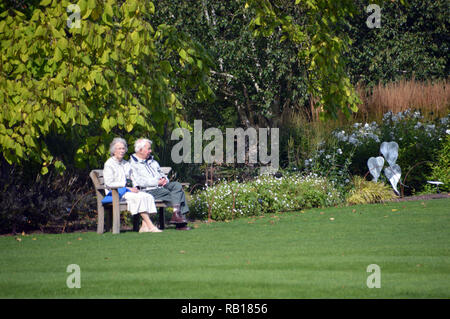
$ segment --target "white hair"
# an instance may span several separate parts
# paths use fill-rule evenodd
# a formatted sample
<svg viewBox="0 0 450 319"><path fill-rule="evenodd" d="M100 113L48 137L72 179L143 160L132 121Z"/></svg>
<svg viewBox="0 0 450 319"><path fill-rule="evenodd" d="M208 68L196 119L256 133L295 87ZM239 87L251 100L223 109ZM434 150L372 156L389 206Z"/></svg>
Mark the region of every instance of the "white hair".
<svg viewBox="0 0 450 319"><path fill-rule="evenodd" d="M117 137L115 138L114 138L110 145L109 151L111 156L113 156L115 151L115 148L116 144L121 143L125 146L125 152L129 151L128 150L127 143L124 138Z"/></svg>
<svg viewBox="0 0 450 319"><path fill-rule="evenodd" d="M140 151L146 144L147 143L152 144L152 141L148 139L145 138L141 138L137 140L134 145L135 151L136 153Z"/></svg>

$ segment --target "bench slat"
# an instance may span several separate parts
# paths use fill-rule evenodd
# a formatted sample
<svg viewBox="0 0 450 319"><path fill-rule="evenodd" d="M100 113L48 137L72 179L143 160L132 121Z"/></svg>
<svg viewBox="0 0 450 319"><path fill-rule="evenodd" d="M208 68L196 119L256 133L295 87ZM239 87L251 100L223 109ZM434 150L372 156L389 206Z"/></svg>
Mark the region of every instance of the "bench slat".
<svg viewBox="0 0 450 319"><path fill-rule="evenodd" d="M161 167L161 170L167 177L172 169L171 167Z"/></svg>

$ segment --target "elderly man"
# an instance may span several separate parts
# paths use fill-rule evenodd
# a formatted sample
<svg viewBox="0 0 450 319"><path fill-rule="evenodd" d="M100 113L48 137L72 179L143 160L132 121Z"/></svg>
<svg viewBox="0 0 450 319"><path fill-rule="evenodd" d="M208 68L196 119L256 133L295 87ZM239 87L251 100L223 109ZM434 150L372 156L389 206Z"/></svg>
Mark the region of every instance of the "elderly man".
<svg viewBox="0 0 450 319"><path fill-rule="evenodd" d="M189 210L181 184L177 182L170 182L166 175L162 173L159 163L151 155L151 147L152 141L147 139L142 138L135 141L135 154L131 155L129 162L132 169L131 178L136 187L152 195L157 200L168 201L173 208L173 214L170 223L176 224L176 230L191 230L187 226L187 222L185 215Z"/></svg>

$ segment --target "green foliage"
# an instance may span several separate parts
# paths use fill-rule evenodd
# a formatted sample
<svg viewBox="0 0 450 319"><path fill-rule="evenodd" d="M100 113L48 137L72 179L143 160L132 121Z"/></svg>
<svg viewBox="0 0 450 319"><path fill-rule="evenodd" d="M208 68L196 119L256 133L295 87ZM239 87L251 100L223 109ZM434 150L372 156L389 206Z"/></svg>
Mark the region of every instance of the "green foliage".
<svg viewBox="0 0 450 319"><path fill-rule="evenodd" d="M199 99L210 97L212 93L206 81L212 61L203 48L183 33L166 24L161 24L154 28L150 22L155 10L153 3L148 1L80 0L76 3L80 9L79 28L76 20L75 9L70 10L68 1L48 1L44 0L22 12L13 8L0 7L0 105L0 148L5 159L11 164L28 159L42 164L42 174L47 173L50 164L63 171L65 164L49 139L58 139L70 143L74 150L75 163L82 166L88 163L98 165L98 159L102 162L107 152L105 145L114 135L127 133L144 134L155 139L167 123L183 124L180 114L182 107L179 96L186 90L194 88Z"/></svg>
<svg viewBox="0 0 450 319"><path fill-rule="evenodd" d="M189 120L202 118L208 126L221 127L240 125L245 127L252 126L280 126L280 116L285 116L287 111L308 112L310 102L318 101L317 106L325 99L332 109L355 109L357 99L351 85L361 80L372 83L396 79L400 76L416 74L416 78L446 77L448 73L448 45L445 37L448 32L445 22L445 1L395 1L370 1L381 5L381 28L369 29L366 24L368 1L316 1L250 1L240 0L232 1L210 0L202 1L162 0L154 4L157 8L155 19L159 24L165 21L188 33L207 48L213 57L215 64L210 83L218 99L213 103L197 103L189 99L186 115Z"/></svg>
<svg viewBox="0 0 450 319"><path fill-rule="evenodd" d="M346 32L353 41L348 56L348 71L354 84L360 81L368 85L373 85L379 82L385 83L405 78L409 79L414 78L421 81L438 78L446 79L449 73L448 18L448 0L408 0L405 5L397 1L384 1L380 4L381 12L381 27L370 29L364 25L369 14L365 11L368 1L355 1L357 8L357 14L352 17L346 27Z"/></svg>
<svg viewBox="0 0 450 319"><path fill-rule="evenodd" d="M442 148L439 151L437 155L437 159L432 166L432 171L429 179L427 180L438 181L444 183L443 185L439 185L439 189L443 191L450 192L450 135L448 132L445 141ZM436 186L432 185L427 185L428 191L435 191Z"/></svg>
<svg viewBox="0 0 450 319"><path fill-rule="evenodd" d="M338 147L341 151L343 157L350 161L349 170L351 176L357 175L362 176L368 174L367 160L371 157L381 156L379 149L382 142L396 141L399 146L399 154L396 163L401 166L402 174L401 181L408 186L404 188L406 196L419 191L425 187L427 178L431 172L430 165L437 161L437 152L441 149L443 141L449 128L449 116L427 122L418 111L414 112L408 110L395 114L387 112L380 123L375 122L367 123L355 123L350 126L334 130L332 134L335 138L337 144L329 143L323 144L316 153L311 164L314 166L316 161L320 161L324 154L332 154Z"/></svg>
<svg viewBox="0 0 450 319"><path fill-rule="evenodd" d="M438 160L437 152L441 149L446 136L446 132L450 127L450 114L442 118L431 121L427 121L417 112L406 111L395 114L389 112L385 114L380 130L380 137L381 141L396 141L399 146L399 154L397 162L400 166L402 170L402 181L406 178L404 182L408 187L404 189L407 194L414 193L421 190L427 185L426 181L431 171L431 165Z"/></svg>
<svg viewBox="0 0 450 319"><path fill-rule="evenodd" d="M245 0L229 1L214 0L202 1L162 0L156 4L157 10L155 17L157 22L168 21L179 29L187 32L198 41L207 47L215 62L210 82L217 98L213 103L199 103L186 96L188 100L186 112L187 118L191 120L201 118L206 125L222 128L235 126L272 127L276 126L284 110L292 108L301 108L308 100L306 78L306 67L302 60L297 59L297 49L286 41L280 42L282 35L280 31L269 38L255 38L250 27L251 16L244 6ZM301 17L301 12L295 12L296 16ZM293 9L293 5L285 10Z"/></svg>
<svg viewBox="0 0 450 319"><path fill-rule="evenodd" d="M251 216L295 210L299 210L303 208L320 207L334 205L340 202L342 195L334 188L330 182L325 179L313 175L309 176L304 176L297 174L287 174L279 179L272 176L261 176L254 180L247 182L239 183L235 181L229 182L224 181L220 183L193 194L191 204L191 216L203 219L209 216L214 220L228 220L241 217Z"/></svg>
<svg viewBox="0 0 450 319"><path fill-rule="evenodd" d="M364 176L368 174L367 160L371 157L381 156L380 151L380 146L382 142L396 141L399 146L399 155L396 163L400 165L402 172L401 181L408 187L404 187L404 194L409 195L422 190L427 185L426 181L430 180L431 168L435 165L445 166L445 161L441 164L432 164L440 162L439 156L450 128L449 115L438 119L427 120L417 111L406 110L398 113L387 112L379 122L349 124L338 126L334 129L331 124L327 127L292 122L285 130L287 135L283 135L280 144L281 153L284 160L279 162L285 167L291 170L304 170L317 174L335 182L335 187L345 189L353 175ZM382 179L386 182L384 175L382 173Z"/></svg>
<svg viewBox="0 0 450 319"><path fill-rule="evenodd" d="M388 201L397 198L391 188L382 182L378 182L368 181L363 178L359 176L355 176L353 182L354 188L350 189L349 195L347 199L347 203L351 205L361 204L378 203Z"/></svg>
<svg viewBox="0 0 450 319"><path fill-rule="evenodd" d="M295 4L300 6L307 20L303 22L295 21L292 16L281 11L284 1L255 1L251 0L247 3L256 14L251 23L255 35L268 37L272 35L276 29L280 28L283 34L281 41L287 40L291 41L298 51L297 58L306 61L307 66L308 90L312 97L316 108L320 108L322 117L337 117L339 110L348 115L358 110L357 106L360 102L359 98L346 73L344 54L348 49L350 42L349 36L342 32L342 27L356 11L353 1L348 0L336 2L323 0L295 1Z"/></svg>
<svg viewBox="0 0 450 319"><path fill-rule="evenodd" d="M92 195L92 184L87 174L79 176L72 170L68 168L63 175L59 175L55 169L51 169L45 176L31 175L29 170L24 170L17 167L8 165L4 160L0 160L1 181L0 202L0 233L18 233L38 230L46 232L60 232L66 224L65 231L72 231L76 229L93 228L96 224L96 200Z"/></svg>

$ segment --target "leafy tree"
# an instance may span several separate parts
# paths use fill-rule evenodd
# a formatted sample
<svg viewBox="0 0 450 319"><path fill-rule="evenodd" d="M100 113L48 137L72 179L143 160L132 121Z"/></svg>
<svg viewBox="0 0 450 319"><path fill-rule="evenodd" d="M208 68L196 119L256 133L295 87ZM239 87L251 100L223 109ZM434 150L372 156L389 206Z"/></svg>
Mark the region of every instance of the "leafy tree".
<svg viewBox="0 0 450 319"><path fill-rule="evenodd" d="M380 4L381 14L380 28L368 28L364 26L368 15L366 11L367 1L355 1L358 13L352 17L346 27L346 31L353 42L347 55L348 59L348 70L353 83L362 82L367 85L372 85L381 82L389 82L405 78L409 79L414 78L420 81L439 78L446 79L449 73L449 37L448 22L449 2L444 0L409 0L406 4L402 4L397 1L386 1Z"/></svg>
<svg viewBox="0 0 450 319"><path fill-rule="evenodd" d="M277 127L285 111L300 109L309 102L306 80L306 66L304 62L296 58L297 52L296 48L286 41L280 42L282 34L279 32L268 38L254 37L250 24L252 17L251 12L245 8L245 0L222 1L218 0L206 0L190 2L179 0L160 0L156 5L157 9L155 16L157 23L165 21L188 33L207 48L216 63L211 72L210 82L217 99L211 103L197 103L191 99L186 108L186 116L190 119L202 119L206 126L225 127L235 126L250 127ZM300 11L293 4L288 8L299 20L303 19Z"/></svg>
<svg viewBox="0 0 450 319"><path fill-rule="evenodd" d="M281 40L289 40L297 49L297 58L305 61L308 67L307 78L309 92L315 101L315 106L321 109L321 118L336 117L340 110L347 115L357 111L357 106L360 101L351 83L346 71L346 62L344 54L349 48L350 40L347 34L342 31L349 18L357 12L352 0L335 1L323 0L296 0L295 5L299 6L305 15L305 21L300 23L294 19L290 13L285 11L286 4L292 4L292 1L281 0L265 1L249 0L246 5L255 11L255 15L251 24L254 29L254 34L267 37L272 35L278 30L283 34Z"/></svg>
<svg viewBox="0 0 450 319"><path fill-rule="evenodd" d="M98 165L98 159L103 160L107 152L105 145L114 135L129 134L145 134L157 140L166 123L186 124L180 114L182 107L180 96L188 90L195 89L197 99L205 99L213 95L207 81L212 61L206 51L187 35L166 24L161 24L154 28L150 22L155 12L154 3L144 0L123 1L109 0L79 0L74 7L67 1L44 0L27 4L20 1L10 1L0 5L0 105L0 148L4 157L9 164L29 160L42 164L42 173L46 173L51 165L62 171L68 160L63 158L65 143L72 147L76 163Z"/></svg>

